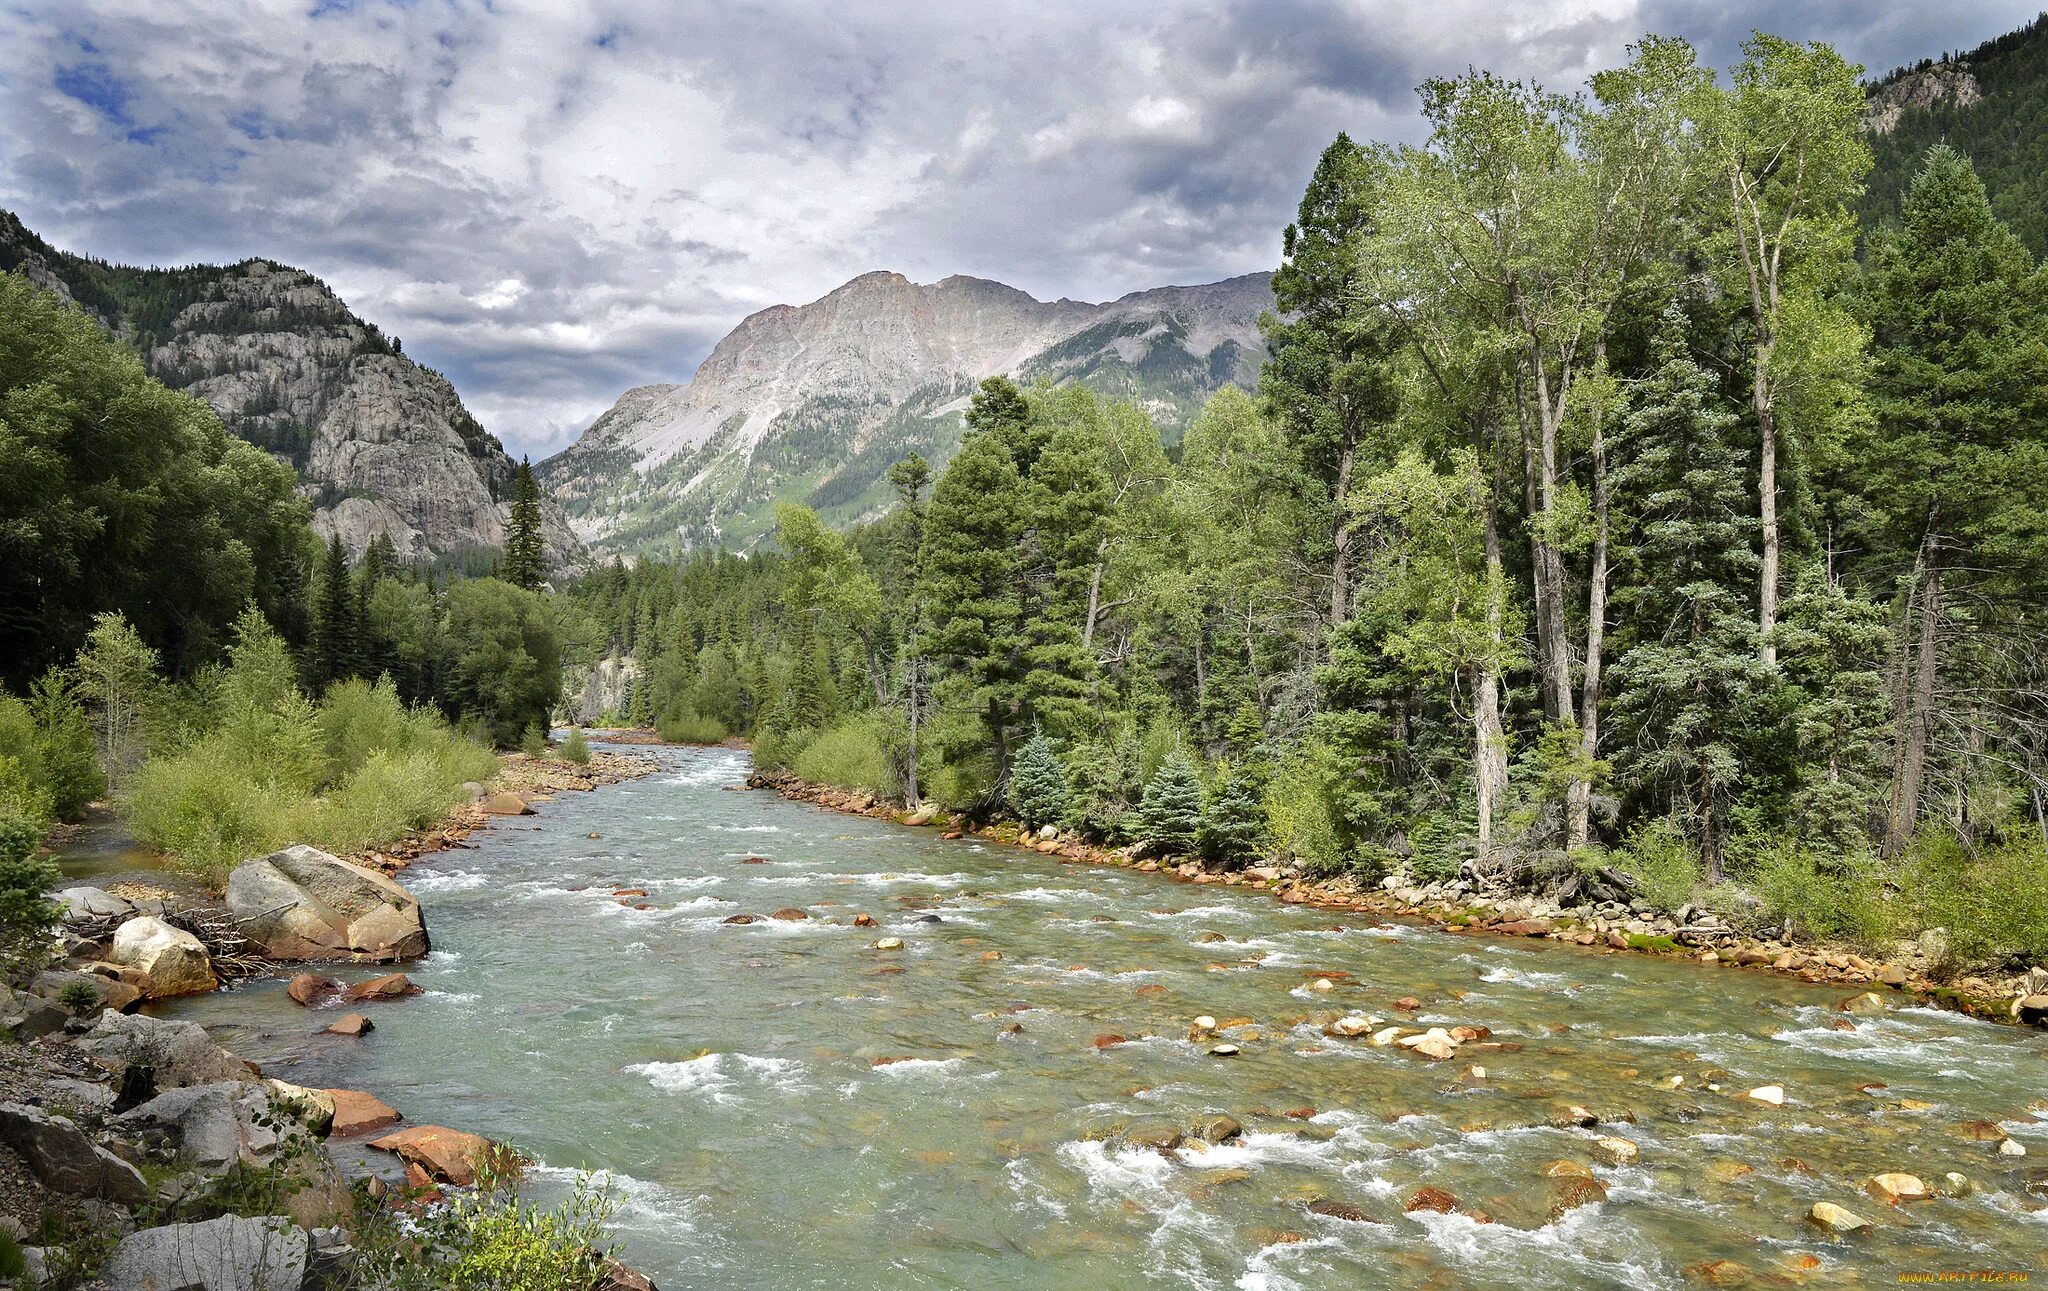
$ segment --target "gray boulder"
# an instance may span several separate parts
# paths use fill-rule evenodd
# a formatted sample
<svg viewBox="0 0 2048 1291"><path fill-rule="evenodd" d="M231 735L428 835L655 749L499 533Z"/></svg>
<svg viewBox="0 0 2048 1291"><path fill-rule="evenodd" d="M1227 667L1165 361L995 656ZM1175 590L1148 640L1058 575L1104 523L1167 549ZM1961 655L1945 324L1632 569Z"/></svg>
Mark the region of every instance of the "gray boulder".
<svg viewBox="0 0 2048 1291"><path fill-rule="evenodd" d="M0 1143L12 1149L44 1185L55 1192L78 1196L99 1197L125 1205L137 1205L149 1198L151 1190L135 1168L99 1146L71 1120L20 1103L0 1103Z"/></svg>
<svg viewBox="0 0 2048 1291"><path fill-rule="evenodd" d="M196 1023L104 1012L80 1045L93 1062L121 1077L133 1067L145 1067L155 1089L166 1090L221 1081L255 1080L256 1074L249 1064L211 1042L203 1028Z"/></svg>
<svg viewBox="0 0 2048 1291"><path fill-rule="evenodd" d="M54 897L64 908L62 919L67 923L80 923L99 918L112 917L126 918L135 912L134 906L126 900L93 886L76 886L58 891Z"/></svg>
<svg viewBox="0 0 2048 1291"><path fill-rule="evenodd" d="M430 947L419 903L409 892L382 874L302 844L241 864L230 875L225 899L243 934L262 945L267 956L279 960L387 962L422 957Z"/></svg>
<svg viewBox="0 0 2048 1291"><path fill-rule="evenodd" d="M219 985L207 948L193 934L155 918L141 917L123 922L114 935L110 957L115 964L139 969L147 978L146 993L153 999L215 990Z"/></svg>
<svg viewBox="0 0 2048 1291"><path fill-rule="evenodd" d="M127 1291L299 1291L304 1286L309 1243L305 1232L280 1216L260 1219L226 1216L204 1222L176 1224L139 1231L120 1241L102 1273L107 1285Z"/></svg>
<svg viewBox="0 0 2048 1291"><path fill-rule="evenodd" d="M169 1090L117 1118L122 1126L163 1130L173 1138L181 1154L202 1171L218 1172L239 1161L259 1166L273 1159L280 1141L281 1116L273 1110L269 1089L257 1082L221 1081Z"/></svg>

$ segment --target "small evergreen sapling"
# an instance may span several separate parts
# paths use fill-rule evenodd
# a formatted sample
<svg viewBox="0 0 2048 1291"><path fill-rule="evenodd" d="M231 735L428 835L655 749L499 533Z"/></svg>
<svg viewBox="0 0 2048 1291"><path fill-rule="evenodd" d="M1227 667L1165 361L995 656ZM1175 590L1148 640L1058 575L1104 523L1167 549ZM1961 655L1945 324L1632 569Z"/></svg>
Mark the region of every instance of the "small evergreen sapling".
<svg viewBox="0 0 2048 1291"><path fill-rule="evenodd" d="M1012 769L1008 791L1008 802L1024 823L1033 829L1060 821L1068 806L1067 774L1050 739L1040 730L1023 746Z"/></svg>
<svg viewBox="0 0 2048 1291"><path fill-rule="evenodd" d="M562 746L562 756L570 762L579 765L587 765L590 759L590 749L583 731L581 727L572 727Z"/></svg>
<svg viewBox="0 0 2048 1291"><path fill-rule="evenodd" d="M59 909L45 897L46 890L57 880L57 866L37 853L43 831L34 823L16 812L0 810L0 962L13 961L31 942L42 937L55 921Z"/></svg>
<svg viewBox="0 0 2048 1291"><path fill-rule="evenodd" d="M548 756L550 748L546 732L538 722L528 726L522 737L520 745L521 751L530 758L540 759Z"/></svg>
<svg viewBox="0 0 2048 1291"><path fill-rule="evenodd" d="M1200 779L1185 755L1177 751L1168 757L1147 785L1139 809L1139 832L1142 840L1170 854L1184 854L1193 849L1202 821L1204 792Z"/></svg>
<svg viewBox="0 0 2048 1291"><path fill-rule="evenodd" d="M1211 797L1204 811L1198 832L1198 840L1204 855L1225 864L1238 865L1251 861L1259 855L1267 840L1267 825L1260 787L1248 770L1237 770L1227 776Z"/></svg>

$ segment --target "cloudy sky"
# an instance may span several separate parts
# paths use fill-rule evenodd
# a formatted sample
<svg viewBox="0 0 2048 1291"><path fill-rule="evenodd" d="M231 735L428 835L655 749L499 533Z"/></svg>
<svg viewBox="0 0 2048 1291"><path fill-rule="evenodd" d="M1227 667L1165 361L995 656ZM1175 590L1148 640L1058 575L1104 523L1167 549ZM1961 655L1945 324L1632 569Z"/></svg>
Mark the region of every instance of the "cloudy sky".
<svg viewBox="0 0 2048 1291"><path fill-rule="evenodd" d="M1414 138L1414 85L1474 65L1572 87L1646 31L1689 36L1721 66L1751 26L1830 40L1875 71L1977 43L2031 19L2040 0L1810 0L1427 0L1149 0L1137 3L763 0L725 5L596 0L0 0L0 201L60 248L153 265L266 256L314 271L417 356L448 373L480 418L518 452L555 452L630 385L685 379L716 340L745 314L770 303L810 301L863 270L891 267L923 282L957 272L996 278L1040 295L1101 299L1156 285L1207 281L1274 265L1281 230L1322 146L1340 128L1362 137Z"/></svg>

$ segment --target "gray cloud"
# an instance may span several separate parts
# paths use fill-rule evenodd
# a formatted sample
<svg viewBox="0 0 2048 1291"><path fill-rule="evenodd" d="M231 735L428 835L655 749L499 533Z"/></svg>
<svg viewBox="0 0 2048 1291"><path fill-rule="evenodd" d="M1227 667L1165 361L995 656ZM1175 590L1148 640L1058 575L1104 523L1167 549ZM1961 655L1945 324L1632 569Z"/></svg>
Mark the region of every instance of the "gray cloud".
<svg viewBox="0 0 2048 1291"><path fill-rule="evenodd" d="M1978 42L2031 18L2031 2L1960 0L1935 8L1829 0L1793 7L1752 0L1562 0L1513 6L1458 0L1420 6L1352 0L1180 0L1118 7L1075 0L989 6L926 0L821 6L800 0L680 7L653 0L356 0L83 0L18 0L0 12L0 200L58 245L120 260L159 264L265 255L309 269L454 381L488 427L536 457L561 447L628 385L683 378L740 316L774 302L810 300L861 271L887 266L924 281L960 271L1000 279L1041 295L1092 298L1266 268L1317 154L1339 128L1361 137L1414 138L1413 86L1475 65L1571 87L1649 30L1693 37L1707 62L1726 64L1751 26L1831 40L1875 71Z"/></svg>

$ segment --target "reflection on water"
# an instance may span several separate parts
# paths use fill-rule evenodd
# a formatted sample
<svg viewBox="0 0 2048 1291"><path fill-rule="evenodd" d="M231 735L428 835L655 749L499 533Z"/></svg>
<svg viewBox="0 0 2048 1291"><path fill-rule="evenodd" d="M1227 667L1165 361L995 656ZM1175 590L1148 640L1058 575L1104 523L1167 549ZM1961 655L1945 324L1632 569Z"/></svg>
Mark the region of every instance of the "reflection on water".
<svg viewBox="0 0 2048 1291"><path fill-rule="evenodd" d="M178 1005L289 1080L370 1089L408 1114L515 1141L544 1160L543 1186L562 1188L576 1167L613 1172L626 1254L669 1287L1549 1287L1682 1285L1686 1267L1717 1259L1821 1287L1917 1269L2030 1268L2048 1247L2048 1215L2018 1187L2025 1166L2048 1164L2043 1039L1926 1009L1849 1019L1832 1008L1843 993L1770 977L1541 944L1488 941L1281 905L1266 898L939 838L728 787L746 774L741 752L670 749L662 775L553 802L538 821L508 820L404 876L426 901L437 952L413 970L426 995L377 1007L375 1032L357 1041L330 1037L271 980ZM1481 1024L1510 1046L1439 1063L1320 1030L1350 1009L1385 1016L1410 994L1420 1025ZM1981 1191L1892 1211L1858 1191L1869 1173L1969 1174ZM1168 1155L1115 1136L1224 1115L1242 1123L1243 1137ZM1563 1157L1592 1167L1609 1199L1551 1219L1546 1164ZM1831 1243L1803 1220L1819 1199L1849 1206L1878 1229L1856 1244ZM2001 1121L2032 1155L2005 1159L1956 1128L1969 1120ZM1197 1014L1221 1018L1242 1054L1221 1060L1186 1036ZM1634 1124L1552 1129L1553 1111L1571 1102ZM1599 1165L1591 1140L1618 1133L1641 1147L1635 1165ZM1423 1185L1456 1194L1459 1213L1402 1212ZM1307 1212L1314 1197L1346 1202L1382 1222L1364 1224ZM1777 1110L1729 1096L1764 1082L1784 1085L1790 1101ZM796 905L810 921L723 923ZM1347 973L1329 993L1304 989L1309 969ZM872 950L878 936L902 937L902 952Z"/></svg>

